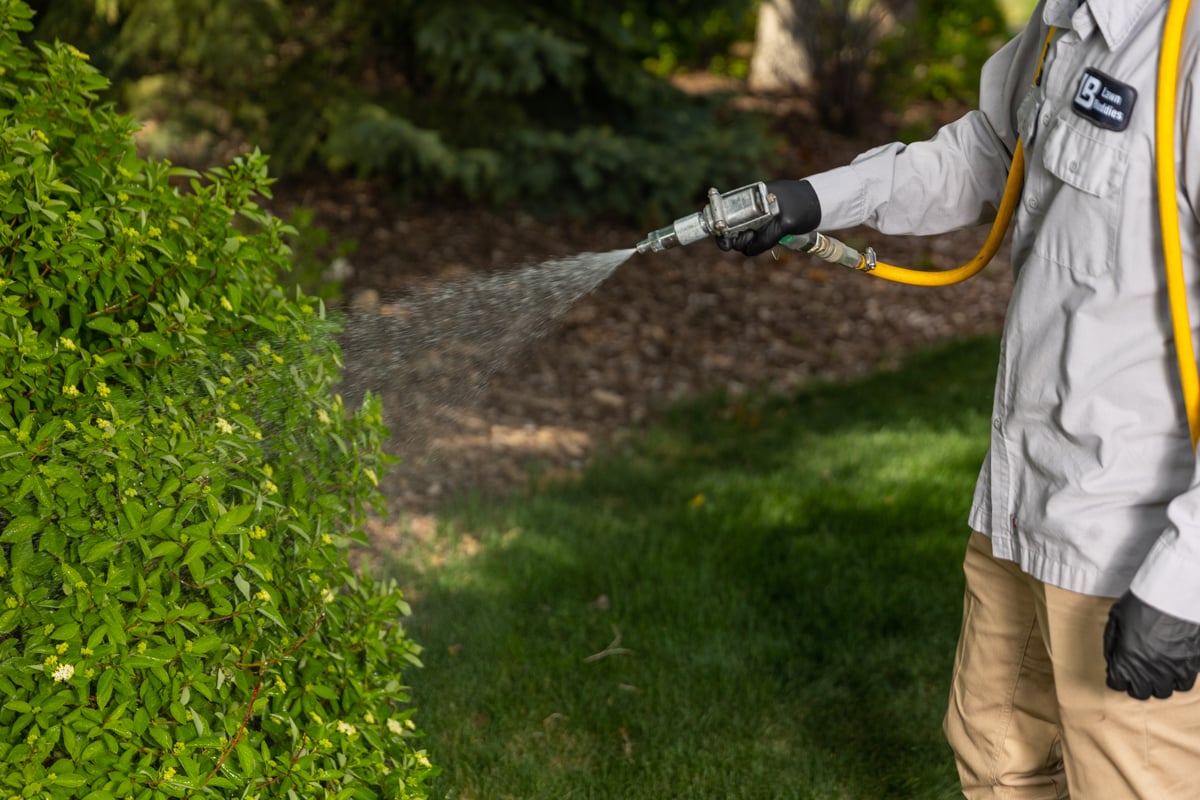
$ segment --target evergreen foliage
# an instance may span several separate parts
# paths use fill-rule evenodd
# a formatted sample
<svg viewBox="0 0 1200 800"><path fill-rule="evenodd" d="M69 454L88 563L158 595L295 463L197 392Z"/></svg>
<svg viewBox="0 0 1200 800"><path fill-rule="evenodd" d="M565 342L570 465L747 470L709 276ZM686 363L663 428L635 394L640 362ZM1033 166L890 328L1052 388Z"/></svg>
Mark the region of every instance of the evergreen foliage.
<svg viewBox="0 0 1200 800"><path fill-rule="evenodd" d="M407 608L398 590L351 571L346 555L376 494L383 432L377 400L350 414L334 393L339 354L318 301L285 293L275 277L289 265L284 226L253 200L268 191L266 161L258 152L203 175L136 155L131 120L98 101L108 82L71 44L23 46L16 34L30 30L30 8L18 0L0 0L0 732L0 796L101 799L186 797L421 798L432 766L415 744L417 733L400 671L419 662L401 623Z"/></svg>
<svg viewBox="0 0 1200 800"><path fill-rule="evenodd" d="M290 171L318 161L337 169L390 176L399 193L412 197L447 195L518 206L534 211L661 218L690 207L709 185L728 186L750 174L768 151L759 123L723 108L720 100L691 98L643 66L710 56L701 43L711 30L726 36L750 15L751 0L730 5L716 0L626 0L620 4L524 0L464 0L454 3L352 0L41 0L40 32L86 45L100 54L119 79L153 87L174 114L181 108L206 116L206 124L238 128L273 154L275 166Z"/></svg>

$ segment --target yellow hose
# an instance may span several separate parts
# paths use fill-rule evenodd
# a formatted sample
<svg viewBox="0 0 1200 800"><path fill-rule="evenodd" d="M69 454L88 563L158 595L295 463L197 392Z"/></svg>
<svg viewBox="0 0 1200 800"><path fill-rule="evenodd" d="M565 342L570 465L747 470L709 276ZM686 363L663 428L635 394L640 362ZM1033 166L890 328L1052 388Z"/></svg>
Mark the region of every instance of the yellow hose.
<svg viewBox="0 0 1200 800"><path fill-rule="evenodd" d="M1194 449L1200 439L1200 383L1192 337L1185 283L1177 195L1175 117L1175 98L1183 33L1190 0L1172 0L1168 11L1161 48L1156 100L1156 170L1159 187L1159 208L1168 293L1176 351L1191 440Z"/></svg>
<svg viewBox="0 0 1200 800"><path fill-rule="evenodd" d="M1006 183L1005 190L989 235L980 251L967 263L957 268L939 271L918 270L900 267L877 261L869 274L893 282L921 286L945 286L962 282L979 273L992 259L999 248L1006 234L1020 196L1023 183L1024 165L1023 143L1018 139L1013 155L1011 168Z"/></svg>
<svg viewBox="0 0 1200 800"><path fill-rule="evenodd" d="M1007 232L1020 197L1023 186L1024 168L1023 142L1018 138L1014 150L1012 160L1003 195L987 239L978 254L965 264L957 268L941 271L915 270L877 261L869 273L874 276L897 283L922 286L944 286L956 284L973 277L988 265L1000 247ZM1057 27L1051 26L1042 47L1034 78L1035 85L1039 82L1047 53Z"/></svg>

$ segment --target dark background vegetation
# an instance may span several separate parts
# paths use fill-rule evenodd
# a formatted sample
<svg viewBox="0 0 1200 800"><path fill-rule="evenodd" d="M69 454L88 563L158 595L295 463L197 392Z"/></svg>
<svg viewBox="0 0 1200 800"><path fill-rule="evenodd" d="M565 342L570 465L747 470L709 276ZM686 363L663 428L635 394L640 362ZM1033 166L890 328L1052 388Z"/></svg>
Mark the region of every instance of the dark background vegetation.
<svg viewBox="0 0 1200 800"><path fill-rule="evenodd" d="M755 31L758 0L625 0L613 3L554 0L393 0L34 0L37 39L61 38L81 48L114 83L112 97L149 124L142 142L160 154L201 159L252 142L270 154L278 176L309 170L385 178L396 200L512 207L541 215L603 216L652 223L677 216L711 185L730 186L771 169L782 143L773 136L771 114L755 113L731 102L741 91ZM813 81L807 91L817 120L845 132L921 101L971 101L980 66L1006 28L995 0L895 0L855 4L847 0L796 3L795 35L809 49ZM685 92L674 78L699 71L736 80L717 84L727 91Z"/></svg>

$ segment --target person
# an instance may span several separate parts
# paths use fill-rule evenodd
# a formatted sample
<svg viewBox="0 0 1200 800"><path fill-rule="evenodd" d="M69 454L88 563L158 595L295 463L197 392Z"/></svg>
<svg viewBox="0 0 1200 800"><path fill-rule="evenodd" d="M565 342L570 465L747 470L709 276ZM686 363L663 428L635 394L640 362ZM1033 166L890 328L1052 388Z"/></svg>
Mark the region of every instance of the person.
<svg viewBox="0 0 1200 800"><path fill-rule="evenodd" d="M1200 481L1176 366L1159 233L1154 165L1155 85L1167 0L1040 0L1024 30L986 62L978 107L938 131L928 142L877 146L847 165L800 180L767 181L780 213L763 228L718 238L721 248L757 256L788 235L866 225L888 234L935 234L993 218L1019 136L1025 151L1024 185L1012 230L1013 288L1001 338L989 451L980 473L968 520L973 531L966 549L964 611L944 727L967 799L1196 800L1200 797L1200 691L1192 688L1200 665ZM1179 194L1190 295L1200 291L1200 44L1190 30L1183 51L1177 113Z"/></svg>

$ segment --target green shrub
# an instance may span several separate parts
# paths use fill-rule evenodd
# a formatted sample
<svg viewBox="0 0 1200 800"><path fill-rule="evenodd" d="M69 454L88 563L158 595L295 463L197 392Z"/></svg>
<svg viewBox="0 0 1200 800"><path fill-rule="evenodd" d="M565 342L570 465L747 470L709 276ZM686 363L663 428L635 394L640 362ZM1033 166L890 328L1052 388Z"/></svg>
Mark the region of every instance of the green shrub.
<svg viewBox="0 0 1200 800"><path fill-rule="evenodd" d="M994 0L916 0L912 13L880 46L882 56L876 72L883 90L897 109L916 101L929 100L941 103L951 101L972 105L977 104L980 72L984 63L1010 36L1004 14Z"/></svg>
<svg viewBox="0 0 1200 800"><path fill-rule="evenodd" d="M282 290L276 277L287 265L286 228L253 201L269 188L265 160L258 152L203 176L139 157L131 143L132 121L96 101L107 81L70 45L24 47L16 37L30 28L30 9L18 0L0 2L0 517L0 797L78 798L249 797L423 797L432 769L418 743L401 670L419 662L401 624L407 609L398 590L351 571L346 555L377 492L383 430L376 398L349 414L333 391L340 356L319 302Z"/></svg>

